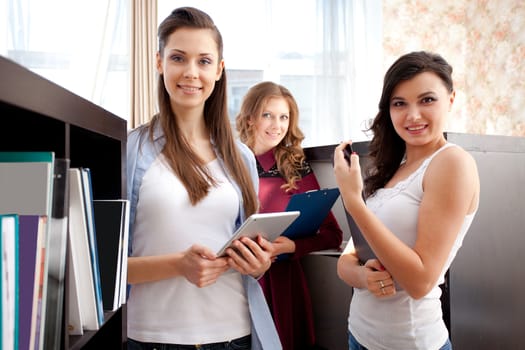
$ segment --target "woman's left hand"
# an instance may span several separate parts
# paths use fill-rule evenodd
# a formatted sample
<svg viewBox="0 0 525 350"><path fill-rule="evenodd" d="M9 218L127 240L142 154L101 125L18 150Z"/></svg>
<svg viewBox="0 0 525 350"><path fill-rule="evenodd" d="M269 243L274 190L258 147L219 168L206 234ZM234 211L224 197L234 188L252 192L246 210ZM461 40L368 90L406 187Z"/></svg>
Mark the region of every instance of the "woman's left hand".
<svg viewBox="0 0 525 350"><path fill-rule="evenodd" d="M225 253L229 256L228 262L231 267L242 274L250 275L256 278L262 276L271 265L271 259L274 254L272 243L260 236L259 235L255 241L247 237L243 237L233 243L234 248L236 249L228 248Z"/></svg>
<svg viewBox="0 0 525 350"><path fill-rule="evenodd" d="M374 295L379 298L387 297L396 294L396 290L393 278L392 276L377 259L371 259L366 262L364 266L365 270L365 276L367 289Z"/></svg>
<svg viewBox="0 0 525 350"><path fill-rule="evenodd" d="M285 236L279 236L271 243L273 247L273 253L272 262L273 260L274 262L278 255L283 254L290 253L294 253L296 248L295 246L295 242L287 237Z"/></svg>

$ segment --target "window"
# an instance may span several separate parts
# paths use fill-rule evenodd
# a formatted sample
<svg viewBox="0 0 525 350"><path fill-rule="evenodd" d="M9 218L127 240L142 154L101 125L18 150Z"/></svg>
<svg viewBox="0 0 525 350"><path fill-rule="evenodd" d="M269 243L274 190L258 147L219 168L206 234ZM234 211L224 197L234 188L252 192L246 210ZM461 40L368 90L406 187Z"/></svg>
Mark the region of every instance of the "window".
<svg viewBox="0 0 525 350"><path fill-rule="evenodd" d="M229 88L229 111L232 122L239 110L242 99L249 87L263 80L271 80L286 86L297 99L300 110L300 126L306 136L303 146L331 144L350 138L356 141L369 139L363 132L366 121L375 116L381 88L382 73L378 67L382 67L381 1L377 0L332 1L314 0L227 0L223 1L205 0L180 1L168 0L158 0L158 20L159 24L175 7L192 6L205 11L213 18L224 39L224 52Z"/></svg>
<svg viewBox="0 0 525 350"><path fill-rule="evenodd" d="M129 0L88 1L84 0L5 0L0 2L0 28L0 54L22 65L38 74L95 103L124 119L129 113Z"/></svg>
<svg viewBox="0 0 525 350"><path fill-rule="evenodd" d="M300 125L306 136L303 146L331 144L351 138L355 141L364 140L369 137L363 133L366 121L376 115L382 80L382 6L380 0L286 0L222 0L158 0L159 23L175 8L181 6L196 6L211 15L223 35L225 46L225 57L229 88L229 110L232 120L237 113L244 94L251 85L263 80L272 80L289 88L296 98L300 109ZM130 88L129 29L131 2L126 0L2 0L0 5L0 53L79 95L126 119L129 115Z"/></svg>

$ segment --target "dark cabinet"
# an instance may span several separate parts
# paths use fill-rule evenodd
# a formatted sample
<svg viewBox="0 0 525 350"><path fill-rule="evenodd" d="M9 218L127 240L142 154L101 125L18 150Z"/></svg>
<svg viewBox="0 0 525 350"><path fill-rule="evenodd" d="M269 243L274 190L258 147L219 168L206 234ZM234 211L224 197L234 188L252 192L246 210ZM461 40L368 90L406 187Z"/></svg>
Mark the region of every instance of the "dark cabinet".
<svg viewBox="0 0 525 350"><path fill-rule="evenodd" d="M446 284L442 285L443 293L442 297L444 318L449 330L454 349L462 350L479 349L523 349L523 316L525 312L525 283L523 279L525 236L525 137L468 134L445 132L447 140L462 147L472 155L477 163L481 185L479 209L458 253L447 274ZM308 255L304 260L306 276L310 282L317 335L320 345L333 350L347 348L347 316L352 290L339 279L335 271L336 265L334 255ZM322 187L336 187L332 163L334 145L307 148L305 152ZM350 239L350 226L340 199L332 209L345 234L344 240ZM360 162L366 162L365 155L368 149L368 142L355 142L354 149L361 155Z"/></svg>
<svg viewBox="0 0 525 350"><path fill-rule="evenodd" d="M32 72L4 57L0 56L0 118L1 122L0 151L54 151L57 158L69 158L71 167L88 167L91 171L94 199L109 199L126 198L126 183L125 179L127 126L126 121ZM112 349L125 348L126 340L126 304L119 309L105 314L105 321L100 330L96 332L92 331L85 332L83 336L68 336L67 327L67 309L64 313L63 341L62 345L63 349L82 349L97 348ZM66 300L61 300L63 307L67 305Z"/></svg>

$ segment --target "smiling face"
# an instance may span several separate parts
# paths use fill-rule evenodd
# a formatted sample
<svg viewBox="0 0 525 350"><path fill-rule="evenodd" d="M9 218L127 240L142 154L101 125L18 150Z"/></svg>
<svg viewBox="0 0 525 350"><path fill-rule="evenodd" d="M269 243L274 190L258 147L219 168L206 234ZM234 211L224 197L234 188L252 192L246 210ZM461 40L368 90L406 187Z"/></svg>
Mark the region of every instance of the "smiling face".
<svg viewBox="0 0 525 350"><path fill-rule="evenodd" d="M263 107L260 113L251 119L251 123L253 123L255 131L254 152L257 155L264 153L278 145L285 138L289 125L290 113L289 106L285 98L279 97L271 97Z"/></svg>
<svg viewBox="0 0 525 350"><path fill-rule="evenodd" d="M211 30L205 29L179 28L170 35L162 52L157 53L157 71L164 76L164 85L170 97L172 107L175 111L181 109L204 108L204 104L213 91L216 81L220 79L224 65L219 56L218 47Z"/></svg>
<svg viewBox="0 0 525 350"><path fill-rule="evenodd" d="M436 73L428 72L423 72L408 80L400 82L393 91L390 101L390 114L393 125L396 131L403 140L409 145L423 145L442 138L447 115L453 103L455 94L448 91L443 82Z"/></svg>

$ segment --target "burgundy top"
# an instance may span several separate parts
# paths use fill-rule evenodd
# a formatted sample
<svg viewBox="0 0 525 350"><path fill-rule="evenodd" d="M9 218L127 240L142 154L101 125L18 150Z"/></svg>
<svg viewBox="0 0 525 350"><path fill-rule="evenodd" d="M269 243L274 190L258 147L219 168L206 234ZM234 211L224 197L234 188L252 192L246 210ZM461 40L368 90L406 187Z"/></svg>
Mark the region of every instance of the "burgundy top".
<svg viewBox="0 0 525 350"><path fill-rule="evenodd" d="M270 268L259 281L262 287L274 319L284 350L307 349L315 343L315 337L311 299L301 263L300 258L314 251L339 248L342 242L342 231L331 211L321 225L318 234L308 237L295 240L296 252L288 255L288 259L284 259L274 262ZM287 193L281 187L285 182L277 170L275 160L272 150L256 157L260 180L259 189L260 213L284 211L291 195L321 188L309 164L305 162L301 180L296 183L298 188Z"/></svg>

